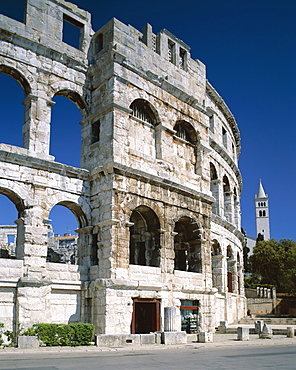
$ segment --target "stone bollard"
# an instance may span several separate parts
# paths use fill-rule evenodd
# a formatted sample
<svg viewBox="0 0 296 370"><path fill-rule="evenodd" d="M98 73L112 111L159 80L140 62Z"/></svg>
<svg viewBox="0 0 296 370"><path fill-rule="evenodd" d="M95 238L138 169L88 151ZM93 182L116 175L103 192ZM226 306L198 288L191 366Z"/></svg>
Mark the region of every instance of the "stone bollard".
<svg viewBox="0 0 296 370"><path fill-rule="evenodd" d="M205 331L207 332L200 332L199 334L198 341L201 343L206 343L213 342L213 332L209 331Z"/></svg>
<svg viewBox="0 0 296 370"><path fill-rule="evenodd" d="M268 326L265 323L262 330L263 331L259 334L259 338L262 339L272 339L272 333L273 335L272 328Z"/></svg>
<svg viewBox="0 0 296 370"><path fill-rule="evenodd" d="M259 320L255 321L255 333L260 335L263 329L264 325L264 321L262 320Z"/></svg>
<svg viewBox="0 0 296 370"><path fill-rule="evenodd" d="M227 326L228 322L226 321L220 321L220 325L218 327L218 332L222 333L226 333L227 329Z"/></svg>
<svg viewBox="0 0 296 370"><path fill-rule="evenodd" d="M240 341L248 341L249 339L249 328L247 327L238 327L237 330L237 340Z"/></svg>
<svg viewBox="0 0 296 370"><path fill-rule="evenodd" d="M294 327L287 327L287 337L289 338L293 338L294 336Z"/></svg>

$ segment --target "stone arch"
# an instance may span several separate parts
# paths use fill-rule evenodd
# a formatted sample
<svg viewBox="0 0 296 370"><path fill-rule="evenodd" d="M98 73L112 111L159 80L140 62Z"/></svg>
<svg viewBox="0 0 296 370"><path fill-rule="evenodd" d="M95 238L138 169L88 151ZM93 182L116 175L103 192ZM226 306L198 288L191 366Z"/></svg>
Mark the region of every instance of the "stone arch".
<svg viewBox="0 0 296 370"><path fill-rule="evenodd" d="M151 160L161 157L161 130L159 130L160 119L158 113L154 107L149 101L138 96L137 98L133 100L129 106L131 112L129 116L133 121L129 128L129 136L133 138L130 142L130 146L132 150L135 150L140 157L143 156L146 158L151 158ZM136 136L137 140L133 140Z"/></svg>
<svg viewBox="0 0 296 370"><path fill-rule="evenodd" d="M48 238L47 261L50 262L56 262L61 263L76 264L81 262L81 258L84 252L82 253L81 249L87 250L88 246L87 240L80 240L86 236L84 235L76 235L66 234L63 236L55 236L54 231L50 225L48 225ZM75 217L77 221L78 225L78 232L87 226L87 218L80 205L72 201L64 200L57 203L54 205L56 206L60 205L68 209Z"/></svg>
<svg viewBox="0 0 296 370"><path fill-rule="evenodd" d="M211 253L212 273L212 283L213 287L217 288L219 293L223 291L223 260L224 258L222 254L222 249L219 243L215 238L212 242Z"/></svg>
<svg viewBox="0 0 296 370"><path fill-rule="evenodd" d="M142 90L134 89L129 92L129 94L127 104L130 109L131 105L136 101L138 100L142 100L146 102L155 117L156 122L155 126L156 126L161 123L161 120L158 109L156 107L157 101L153 100L152 102L151 96L146 92Z"/></svg>
<svg viewBox="0 0 296 370"><path fill-rule="evenodd" d="M215 166L211 161L210 166L210 180L211 178L210 187L210 191L211 191L214 198L215 198L215 201L212 205L212 210L213 214L219 215L219 183L217 171Z"/></svg>
<svg viewBox="0 0 296 370"><path fill-rule="evenodd" d="M133 210L131 214L130 221L132 225L130 228L130 243L129 250L130 254L129 258L130 264L150 266L159 267L160 263L160 224L159 219L153 209L144 205L140 205Z"/></svg>
<svg viewBox="0 0 296 370"><path fill-rule="evenodd" d="M201 154L198 145L200 140L198 134L192 125L188 122L184 120L177 120L173 128L175 132L174 139L174 157L177 163L176 167L177 167L184 171L188 172L192 172L198 175L201 161Z"/></svg>
<svg viewBox="0 0 296 370"><path fill-rule="evenodd" d="M141 98L136 98L138 99L133 100L131 104L130 103L130 108L132 111L132 115L142 121L149 123L155 127L159 122L158 115L157 111L149 101Z"/></svg>
<svg viewBox="0 0 296 370"><path fill-rule="evenodd" d="M73 102L77 107L80 111L81 111L85 110L86 112L88 111L88 107L85 101L81 95L77 92L73 90L69 89L62 89L55 92L54 96L62 96L67 98Z"/></svg>
<svg viewBox="0 0 296 370"><path fill-rule="evenodd" d="M175 223L174 234L175 234L174 239L175 263L174 267L176 271L179 270L191 272L202 272L202 266L201 243L201 232L199 227L197 223L194 219L187 216L183 216Z"/></svg>
<svg viewBox="0 0 296 370"><path fill-rule="evenodd" d="M176 131L176 136L194 145L197 145L199 141L199 136L198 134L192 125L188 122L184 120L177 120L175 124L173 129Z"/></svg>
<svg viewBox="0 0 296 370"><path fill-rule="evenodd" d="M235 262L234 253L232 247L229 245L228 245L226 250L227 264L227 289L229 293L233 293L235 281L235 276L234 272Z"/></svg>
<svg viewBox="0 0 296 370"><path fill-rule="evenodd" d="M14 241L12 246L8 245L8 244L3 246L0 241L0 256L6 258L14 258L19 256L18 248L19 250L20 241L24 239L23 236L24 232L23 225L23 220L20 218L25 215L25 207L24 200L15 192L9 189L4 187L0 187L0 194L5 196L13 203L16 208L18 215L16 221L15 219L16 226L13 225L13 229L12 232L14 237ZM12 229L11 225L8 229Z"/></svg>
<svg viewBox="0 0 296 370"><path fill-rule="evenodd" d="M227 175L224 175L223 178L223 192L224 210L224 217L225 217L227 221L232 222L232 205L231 192L230 183L228 178Z"/></svg>
<svg viewBox="0 0 296 370"><path fill-rule="evenodd" d="M16 69L9 66L8 66L1 64L0 67L0 73L2 73L11 76L15 81L19 83L19 84L22 88L24 92L25 97L26 96L31 93L31 87L26 77Z"/></svg>
<svg viewBox="0 0 296 370"><path fill-rule="evenodd" d="M78 204L72 201L67 200L61 201L60 201L54 205L60 205L65 207L71 211L76 218L78 223L78 228L83 228L87 226L88 222L87 223L87 218L81 206L81 205Z"/></svg>
<svg viewBox="0 0 296 370"><path fill-rule="evenodd" d="M20 218L25 209L25 206L24 201L18 194L11 190L0 186L0 194L4 195L11 200L14 204L18 212L18 215Z"/></svg>

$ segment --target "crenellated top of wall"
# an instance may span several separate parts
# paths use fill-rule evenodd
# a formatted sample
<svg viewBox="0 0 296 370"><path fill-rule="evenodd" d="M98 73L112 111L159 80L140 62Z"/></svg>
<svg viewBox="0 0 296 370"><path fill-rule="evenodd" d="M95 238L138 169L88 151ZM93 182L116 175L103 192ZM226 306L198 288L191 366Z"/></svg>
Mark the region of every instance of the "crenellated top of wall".
<svg viewBox="0 0 296 370"><path fill-rule="evenodd" d="M196 105L201 109L203 109L206 81L206 72L205 65L198 60L193 60L190 56L190 47L166 30L160 31L157 35L152 32L152 28L150 24L146 24L141 32L130 25L127 25L114 18L93 35L92 58L92 63L99 68L105 54L111 50L115 51L118 56L118 61L129 68L160 85L167 90L174 90L175 94L186 95L186 99L191 103Z"/></svg>

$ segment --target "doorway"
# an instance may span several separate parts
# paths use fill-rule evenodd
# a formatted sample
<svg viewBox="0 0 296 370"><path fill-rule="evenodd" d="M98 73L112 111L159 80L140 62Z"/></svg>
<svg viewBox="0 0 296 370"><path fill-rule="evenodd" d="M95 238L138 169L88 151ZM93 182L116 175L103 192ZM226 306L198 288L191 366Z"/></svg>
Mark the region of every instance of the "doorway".
<svg viewBox="0 0 296 370"><path fill-rule="evenodd" d="M131 329L131 334L140 334L154 332L160 330L160 300L156 299L143 299L137 298L133 300L133 311Z"/></svg>

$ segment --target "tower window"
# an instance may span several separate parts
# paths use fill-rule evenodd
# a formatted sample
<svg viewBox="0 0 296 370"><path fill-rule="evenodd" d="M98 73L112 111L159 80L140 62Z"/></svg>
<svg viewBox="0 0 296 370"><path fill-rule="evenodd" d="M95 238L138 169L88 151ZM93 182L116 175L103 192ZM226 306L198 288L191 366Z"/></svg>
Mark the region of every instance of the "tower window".
<svg viewBox="0 0 296 370"><path fill-rule="evenodd" d="M174 42L173 42L170 40L168 40L168 58L171 63L174 63L174 54L175 46Z"/></svg>
<svg viewBox="0 0 296 370"><path fill-rule="evenodd" d="M95 52L98 53L103 49L103 34L99 34L96 38L95 45Z"/></svg>
<svg viewBox="0 0 296 370"><path fill-rule="evenodd" d="M63 16L63 42L64 42L78 49L80 49L80 36L83 30L84 25L81 23L65 14Z"/></svg>
<svg viewBox="0 0 296 370"><path fill-rule="evenodd" d="M224 147L227 148L227 133L224 127L222 127L222 138Z"/></svg>
<svg viewBox="0 0 296 370"><path fill-rule="evenodd" d="M186 66L186 51L184 49L180 48L179 53L179 67L185 70Z"/></svg>
<svg viewBox="0 0 296 370"><path fill-rule="evenodd" d="M92 123L91 138L91 144L92 144L99 141L100 137L100 121L99 121Z"/></svg>

